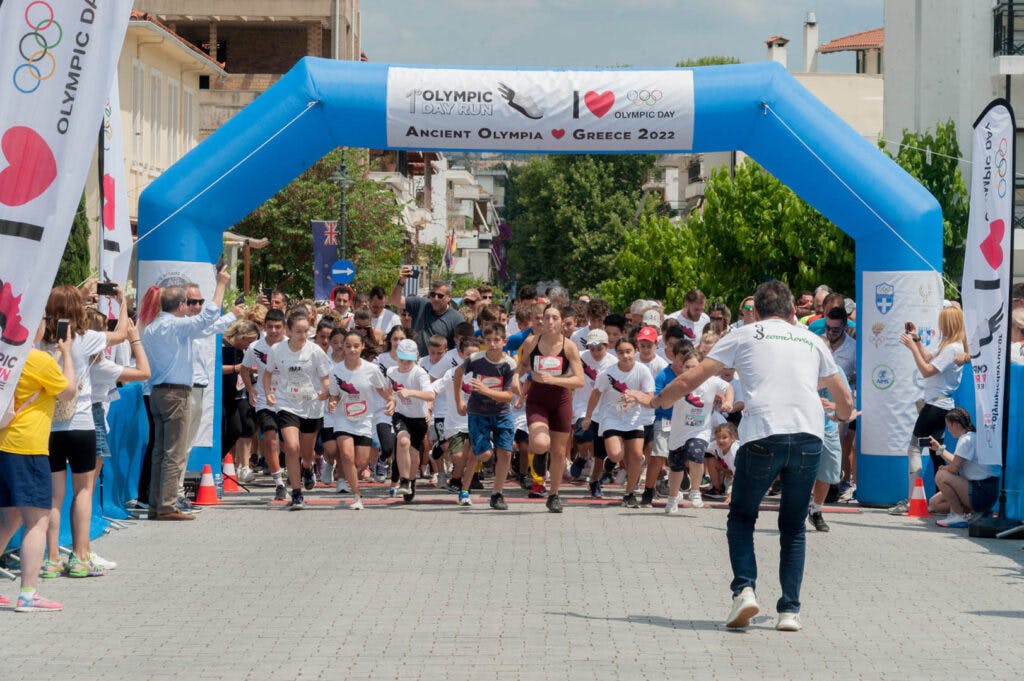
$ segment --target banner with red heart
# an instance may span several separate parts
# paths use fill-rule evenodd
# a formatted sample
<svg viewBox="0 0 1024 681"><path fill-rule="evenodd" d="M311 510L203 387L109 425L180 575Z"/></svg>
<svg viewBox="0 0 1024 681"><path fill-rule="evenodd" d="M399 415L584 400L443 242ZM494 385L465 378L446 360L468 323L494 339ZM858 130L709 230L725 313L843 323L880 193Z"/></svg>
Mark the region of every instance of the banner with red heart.
<svg viewBox="0 0 1024 681"><path fill-rule="evenodd" d="M0 73L5 80L0 93L0 353L5 359L0 376L0 411L8 406L41 317L79 204L101 124L106 97L115 78L117 62L130 16L132 0L75 3L50 0L4 0L0 5Z"/></svg>

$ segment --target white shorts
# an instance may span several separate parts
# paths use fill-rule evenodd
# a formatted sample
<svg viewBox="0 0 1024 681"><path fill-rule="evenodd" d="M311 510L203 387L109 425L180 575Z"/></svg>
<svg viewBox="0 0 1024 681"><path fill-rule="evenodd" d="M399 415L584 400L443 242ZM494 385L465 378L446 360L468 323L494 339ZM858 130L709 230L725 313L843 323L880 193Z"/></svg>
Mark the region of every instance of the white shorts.
<svg viewBox="0 0 1024 681"><path fill-rule="evenodd" d="M654 421L653 428L654 433L651 453L652 456L667 458L669 450L669 440L671 433L670 425L672 421L659 418Z"/></svg>

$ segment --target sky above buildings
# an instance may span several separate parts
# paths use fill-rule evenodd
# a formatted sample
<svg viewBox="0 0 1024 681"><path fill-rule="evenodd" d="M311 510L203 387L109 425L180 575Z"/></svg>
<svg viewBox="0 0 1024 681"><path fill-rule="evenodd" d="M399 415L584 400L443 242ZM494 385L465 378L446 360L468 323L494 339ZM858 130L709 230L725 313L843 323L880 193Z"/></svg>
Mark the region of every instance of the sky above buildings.
<svg viewBox="0 0 1024 681"><path fill-rule="evenodd" d="M371 61L416 64L549 67L670 66L683 59L714 55L734 56L745 62L765 60L767 38L775 34L789 38L788 55L790 70L802 70L804 16L809 11L816 12L821 42L883 25L883 0L846 0L823 3L804 0L374 0L361 2L361 46ZM819 56L820 71L853 72L853 53Z"/></svg>

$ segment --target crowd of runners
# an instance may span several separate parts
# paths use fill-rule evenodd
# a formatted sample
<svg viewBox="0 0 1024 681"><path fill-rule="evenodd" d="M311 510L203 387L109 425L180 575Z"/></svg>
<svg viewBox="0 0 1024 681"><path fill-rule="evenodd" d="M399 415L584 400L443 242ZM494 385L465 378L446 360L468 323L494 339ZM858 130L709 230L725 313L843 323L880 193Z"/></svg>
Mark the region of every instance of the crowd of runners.
<svg viewBox="0 0 1024 681"><path fill-rule="evenodd" d="M681 503L700 509L707 500L728 501L745 402L742 378L729 368L673 403L655 403L663 387L699 362L725 334L755 320L753 296L741 300L736 320L725 302L708 302L699 290L687 292L683 309L667 312L659 300L639 300L619 313L601 299L571 299L558 286L539 296L533 286L523 286L510 309L493 304L489 288L466 290L456 306L445 283L437 283L426 300L391 296L379 287L362 296L347 287L336 288L331 306L317 306L311 301L290 302L284 293L276 291L225 334L225 453L233 451L241 483L253 482L259 470L273 479L277 498L296 511L319 480L350 496L349 508L362 510L366 483L386 483L386 495L413 502L419 484L448 489L458 505L472 505L472 493L491 481L490 508L506 510L505 485L520 485L532 498L544 498L550 512L562 512L561 486L585 483L587 495L601 500L609 483L623 488L621 504L635 509L664 499L666 513L676 513ZM853 301L824 287L797 297L793 321L819 332L851 385L856 378ZM829 531L820 509L827 496L848 501L853 497L856 472L852 424L836 424L827 394L821 396L827 444L809 516L817 530ZM423 307L434 322L457 310L457 315L431 332L421 323Z"/></svg>

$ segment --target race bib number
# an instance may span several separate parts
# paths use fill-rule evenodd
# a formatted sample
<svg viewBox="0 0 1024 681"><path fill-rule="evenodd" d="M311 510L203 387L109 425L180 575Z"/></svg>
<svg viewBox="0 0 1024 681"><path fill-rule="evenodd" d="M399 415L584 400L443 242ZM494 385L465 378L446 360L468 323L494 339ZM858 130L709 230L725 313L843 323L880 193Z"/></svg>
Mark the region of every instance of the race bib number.
<svg viewBox="0 0 1024 681"><path fill-rule="evenodd" d="M626 402L622 397L615 402L615 408L617 413L622 414L628 412L633 405Z"/></svg>
<svg viewBox="0 0 1024 681"><path fill-rule="evenodd" d="M481 381L485 387L495 390L501 390L503 383L501 377L485 376L481 378Z"/></svg>
<svg viewBox="0 0 1024 681"><path fill-rule="evenodd" d="M671 421L668 419L661 419L661 428L662 432L671 432Z"/></svg>
<svg viewBox="0 0 1024 681"><path fill-rule="evenodd" d="M561 375L563 368L563 358L558 356L553 356L539 355L534 358L534 371L552 375Z"/></svg>
<svg viewBox="0 0 1024 681"><path fill-rule="evenodd" d="M367 401L354 401L344 403L344 412L346 417L353 420L361 417L368 412Z"/></svg>

